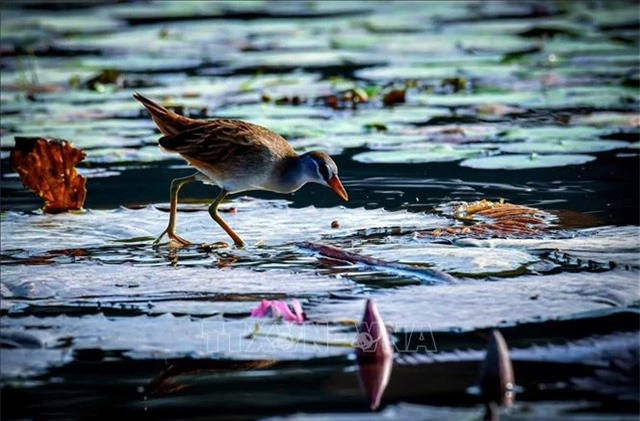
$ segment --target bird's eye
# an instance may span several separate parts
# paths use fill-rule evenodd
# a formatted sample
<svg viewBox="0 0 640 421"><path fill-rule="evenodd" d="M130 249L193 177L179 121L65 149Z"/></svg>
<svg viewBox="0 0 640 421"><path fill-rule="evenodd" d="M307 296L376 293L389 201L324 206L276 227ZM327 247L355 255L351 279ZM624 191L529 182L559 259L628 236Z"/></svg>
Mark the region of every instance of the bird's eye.
<svg viewBox="0 0 640 421"><path fill-rule="evenodd" d="M325 181L328 181L330 177L330 173L328 168L326 165L322 164L321 164L317 166L321 175Z"/></svg>

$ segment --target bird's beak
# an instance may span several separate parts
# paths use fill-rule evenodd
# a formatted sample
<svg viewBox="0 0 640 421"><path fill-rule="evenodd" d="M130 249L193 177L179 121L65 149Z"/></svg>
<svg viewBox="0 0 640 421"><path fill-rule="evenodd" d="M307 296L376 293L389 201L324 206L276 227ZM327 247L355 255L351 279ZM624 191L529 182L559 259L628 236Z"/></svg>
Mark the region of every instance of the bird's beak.
<svg viewBox="0 0 640 421"><path fill-rule="evenodd" d="M343 200L348 201L348 195L342 184L340 180L337 176L334 176L328 180L328 184L336 194L340 196Z"/></svg>

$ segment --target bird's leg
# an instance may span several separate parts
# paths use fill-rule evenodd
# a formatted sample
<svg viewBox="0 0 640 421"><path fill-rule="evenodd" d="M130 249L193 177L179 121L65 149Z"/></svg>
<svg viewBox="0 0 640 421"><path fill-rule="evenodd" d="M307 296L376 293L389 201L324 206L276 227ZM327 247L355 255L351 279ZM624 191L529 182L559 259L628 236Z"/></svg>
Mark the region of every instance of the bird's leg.
<svg viewBox="0 0 640 421"><path fill-rule="evenodd" d="M165 234L172 240L173 240L184 246L192 244L190 242L177 235L175 232L176 217L178 198L178 193L181 187L186 184L197 180L196 175L198 174L193 174L193 175L181 178L174 179L171 184L170 191L170 213L168 226L158 238L154 242L154 244L158 244Z"/></svg>
<svg viewBox="0 0 640 421"><path fill-rule="evenodd" d="M244 244L243 240L234 231L220 216L217 209L220 204L229 193L223 189L213 203L209 206L209 212L211 216L225 231L233 240L236 246L243 246Z"/></svg>

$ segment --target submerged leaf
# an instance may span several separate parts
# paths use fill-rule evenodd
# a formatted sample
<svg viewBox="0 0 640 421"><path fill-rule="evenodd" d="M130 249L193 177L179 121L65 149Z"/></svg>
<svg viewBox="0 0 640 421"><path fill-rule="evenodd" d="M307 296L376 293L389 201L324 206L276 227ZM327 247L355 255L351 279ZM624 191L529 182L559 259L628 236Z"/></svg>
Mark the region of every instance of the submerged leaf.
<svg viewBox="0 0 640 421"><path fill-rule="evenodd" d="M16 144L11 153L11 163L25 187L33 191L45 200L43 211L47 213L59 213L71 210L81 210L86 196L86 178L78 174L74 166L84 159L85 155L83 151L72 146L69 142L61 140L38 138L15 137Z"/></svg>

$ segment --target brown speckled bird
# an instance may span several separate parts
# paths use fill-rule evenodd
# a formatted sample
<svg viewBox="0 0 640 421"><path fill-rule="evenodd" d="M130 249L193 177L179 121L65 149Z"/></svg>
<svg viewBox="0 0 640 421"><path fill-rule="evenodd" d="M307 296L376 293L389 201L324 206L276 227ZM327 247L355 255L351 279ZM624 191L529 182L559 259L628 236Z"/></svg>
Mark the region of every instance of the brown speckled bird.
<svg viewBox="0 0 640 421"><path fill-rule="evenodd" d="M157 244L166 233L169 238L182 245L192 244L176 234L175 229L178 192L183 185L196 181L218 185L222 190L209 209L210 215L226 232L239 247L244 242L218 214L217 208L228 194L252 190L264 190L282 193L292 193L310 181L331 187L343 200L348 200L348 196L338 176L338 168L329 155L317 150L299 155L286 140L275 132L255 124L239 120L230 119L196 120L175 113L136 92L133 96L149 111L154 121L164 136L158 140L163 150L178 153L199 171L195 174L172 180L170 191L170 216L167 228L153 243Z"/></svg>

